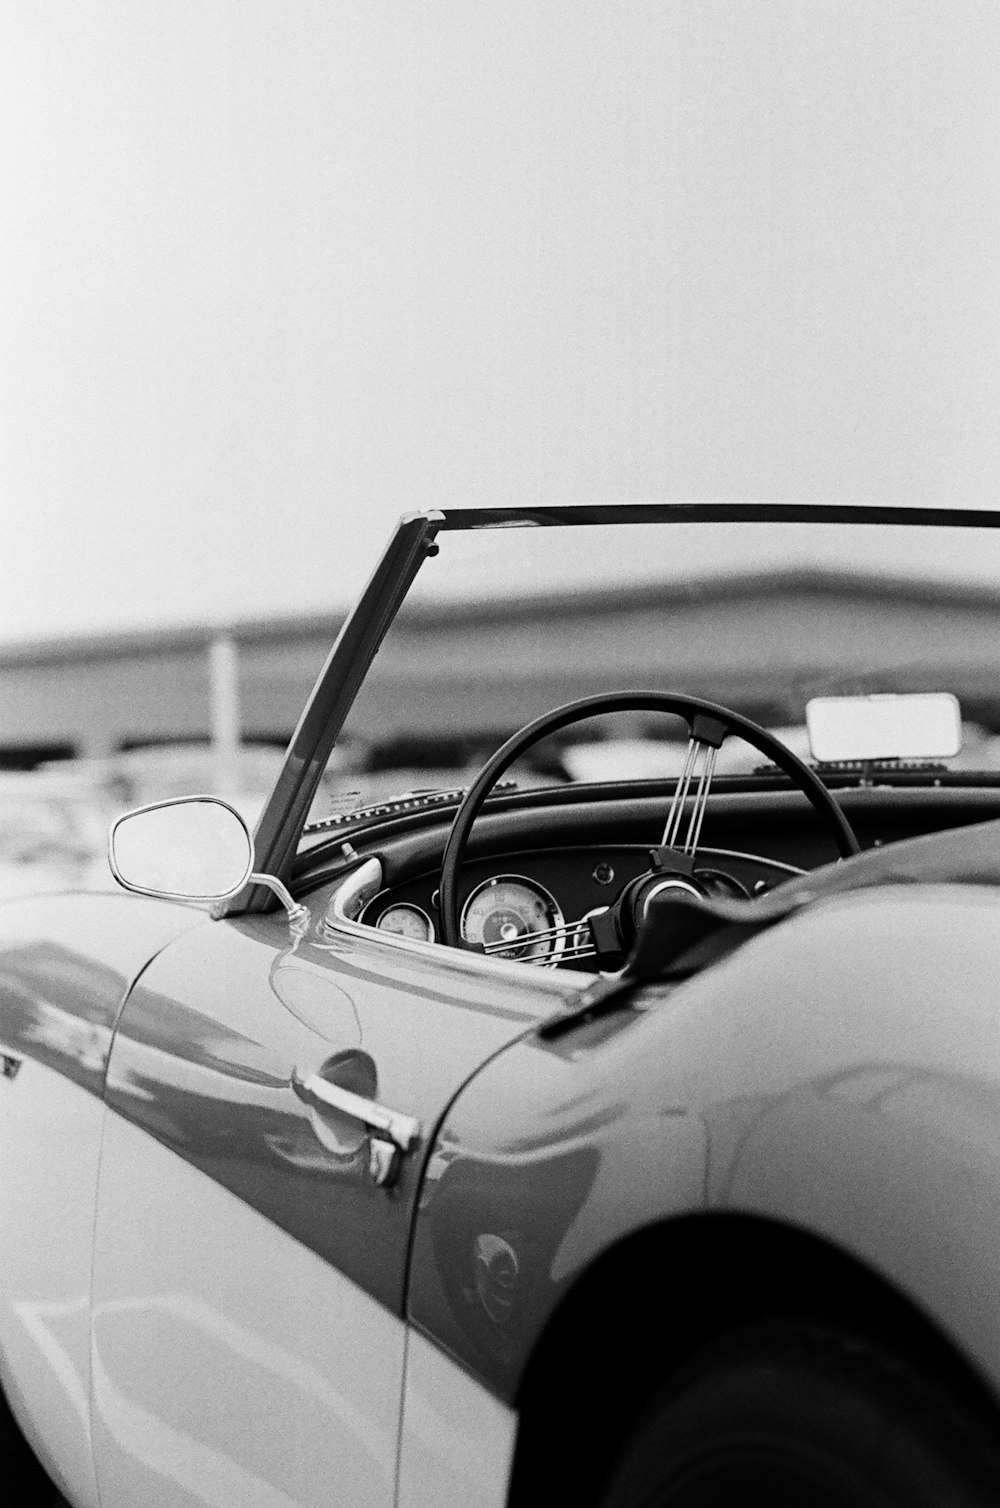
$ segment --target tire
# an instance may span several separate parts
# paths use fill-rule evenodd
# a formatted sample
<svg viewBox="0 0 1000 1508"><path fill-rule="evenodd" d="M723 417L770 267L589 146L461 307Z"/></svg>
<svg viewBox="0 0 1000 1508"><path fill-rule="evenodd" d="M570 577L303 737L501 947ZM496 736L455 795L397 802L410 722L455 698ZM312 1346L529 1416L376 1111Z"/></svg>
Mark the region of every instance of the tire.
<svg viewBox="0 0 1000 1508"><path fill-rule="evenodd" d="M4 1483L3 1502L22 1508L70 1508L36 1459L23 1437L0 1391L0 1458L3 1462Z"/></svg>
<svg viewBox="0 0 1000 1508"><path fill-rule="evenodd" d="M1000 1501L990 1430L984 1412L873 1347L811 1330L775 1329L743 1332L701 1354L656 1398L625 1445L600 1500L602 1508L852 1508L995 1508Z"/></svg>

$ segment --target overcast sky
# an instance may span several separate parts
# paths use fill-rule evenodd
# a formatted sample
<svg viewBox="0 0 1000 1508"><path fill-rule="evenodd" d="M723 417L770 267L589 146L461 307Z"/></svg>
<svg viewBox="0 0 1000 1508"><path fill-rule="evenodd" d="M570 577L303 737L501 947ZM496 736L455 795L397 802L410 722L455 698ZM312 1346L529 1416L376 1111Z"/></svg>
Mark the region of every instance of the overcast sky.
<svg viewBox="0 0 1000 1508"><path fill-rule="evenodd" d="M1000 10L993 0L621 0L431 0L415 5L389 0L4 0L0 12L0 382L0 638L335 606L354 595L394 517L409 507L548 501L742 497L996 503L1000 495Z"/></svg>

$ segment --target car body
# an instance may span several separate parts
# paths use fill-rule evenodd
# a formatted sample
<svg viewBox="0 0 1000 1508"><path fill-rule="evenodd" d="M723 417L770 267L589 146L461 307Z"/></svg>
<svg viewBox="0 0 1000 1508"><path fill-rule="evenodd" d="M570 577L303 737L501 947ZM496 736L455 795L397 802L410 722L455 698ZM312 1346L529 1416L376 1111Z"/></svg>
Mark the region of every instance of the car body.
<svg viewBox="0 0 1000 1508"><path fill-rule="evenodd" d="M537 719L493 758L468 792L418 792L325 817L309 817L346 718L418 570L450 533L706 525L998 530L1000 513L808 506L694 504L565 509L453 510L404 517L329 656L243 858L238 814L207 799L157 805L117 827L116 875L137 894L74 894L10 900L0 910L0 1137L4 1217L0 1239L0 1362L9 1452L27 1445L74 1508L209 1504L498 1505L643 1502L664 1454L652 1427L684 1439L676 1410L724 1377L809 1378L860 1408L872 1398L915 1438L921 1398L949 1430L932 1470L992 1472L1000 1381L1000 786L996 774L873 765L817 773L754 722L755 749L778 767L684 788L675 759L666 778L510 787L501 782L528 748L599 709L617 717L684 704L704 759L742 717L693 694L614 688ZM233 838L233 871L175 883L145 837L181 812L200 862ZM714 1429L725 1486L753 1470ZM463 939L411 934L437 906ZM684 1488L660 1483L658 1502L710 1502ZM922 1501L893 1478L885 1502ZM701 803L706 843L682 820ZM830 832L809 826L810 802Z"/></svg>

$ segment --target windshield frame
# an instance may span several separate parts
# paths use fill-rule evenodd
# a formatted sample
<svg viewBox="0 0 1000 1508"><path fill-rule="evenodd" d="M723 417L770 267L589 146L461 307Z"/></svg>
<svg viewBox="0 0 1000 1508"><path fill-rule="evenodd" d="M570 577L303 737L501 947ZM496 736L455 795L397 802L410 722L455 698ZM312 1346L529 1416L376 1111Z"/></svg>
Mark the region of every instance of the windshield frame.
<svg viewBox="0 0 1000 1508"><path fill-rule="evenodd" d="M899 505L750 502L659 502L445 509L406 513L400 519L357 602L346 619L315 684L290 741L277 780L263 808L254 835L256 869L289 883L298 843L324 769L379 648L403 604L424 560L438 550L434 540L439 533L504 529L698 523L784 523L1000 529L1000 510ZM249 886L214 911L219 916L271 909L274 897L262 886Z"/></svg>

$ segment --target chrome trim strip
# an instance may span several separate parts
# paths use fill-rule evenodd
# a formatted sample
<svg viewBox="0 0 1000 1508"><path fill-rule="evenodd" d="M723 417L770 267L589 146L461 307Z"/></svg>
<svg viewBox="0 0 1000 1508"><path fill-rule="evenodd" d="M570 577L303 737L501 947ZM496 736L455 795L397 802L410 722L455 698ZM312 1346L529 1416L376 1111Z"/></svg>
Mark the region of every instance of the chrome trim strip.
<svg viewBox="0 0 1000 1508"><path fill-rule="evenodd" d="M404 938L349 919L334 917L328 913L324 923L325 933L353 941L360 941L412 954L422 954L442 962L442 948L446 951L449 968L475 975L495 976L510 981L512 968L517 970L517 978L524 980L524 968L530 968L536 984L545 992L564 1000L573 989L568 984L569 975L560 977L554 969L544 969L520 962L459 949L447 949L443 943L431 943ZM581 979L578 970L572 977Z"/></svg>
<svg viewBox="0 0 1000 1508"><path fill-rule="evenodd" d="M363 909L383 887L383 872L381 862L372 856L345 878L333 897L327 913L327 921L354 923Z"/></svg>
<svg viewBox="0 0 1000 1508"><path fill-rule="evenodd" d="M322 925L327 932L370 941L374 940L387 947L441 959L442 943L406 938L360 922L358 917L383 889L383 869L380 861L373 856L347 876L332 898ZM449 955L451 964L473 973L499 973L501 977L509 977L508 972L512 965L520 970L525 961L451 949ZM807 872L785 862L738 850L707 847L700 851L699 858L729 858L758 863L797 877ZM558 956L553 960L546 960L544 968L528 963L540 984L555 981L551 971L560 962ZM567 938L565 958L585 956L575 953ZM568 932L581 926L586 918L577 923L563 923Z"/></svg>
<svg viewBox="0 0 1000 1508"><path fill-rule="evenodd" d="M644 920L648 914L650 903L654 897L668 891L676 891L690 896L700 901L704 899L701 890L695 885L678 875L665 878L653 886L643 899L642 915Z"/></svg>
<svg viewBox="0 0 1000 1508"><path fill-rule="evenodd" d="M170 797L141 805L121 813L110 824L107 842L107 860L114 880L126 891L154 898L201 904L216 904L225 901L238 894L253 876L255 858L254 843L245 819L239 811L228 801L209 793L193 793L188 795ZM126 821L149 812L169 807L185 806L197 803L220 806L229 811L236 818L246 834L249 850L247 866L238 884L224 892L195 896L134 885L123 877L118 866L115 850L115 836L119 827Z"/></svg>
<svg viewBox="0 0 1000 1508"><path fill-rule="evenodd" d="M448 967L472 974L492 976L510 981L512 968L521 980L525 979L524 968L520 961L489 957L484 954L458 949L447 949L443 944L411 939L379 930L356 919L363 908L381 891L383 874L380 861L373 857L347 876L331 900L322 924L326 934L436 959L440 963L447 957ZM532 967L532 977L542 990L562 999L567 995L568 977L559 975L552 970ZM579 971L571 977L579 979Z"/></svg>
<svg viewBox="0 0 1000 1508"><path fill-rule="evenodd" d="M809 871L775 859L740 850L712 847L705 847L698 852L698 859L703 860L706 856L733 859L758 863L764 866L779 870L791 876L801 876Z"/></svg>

